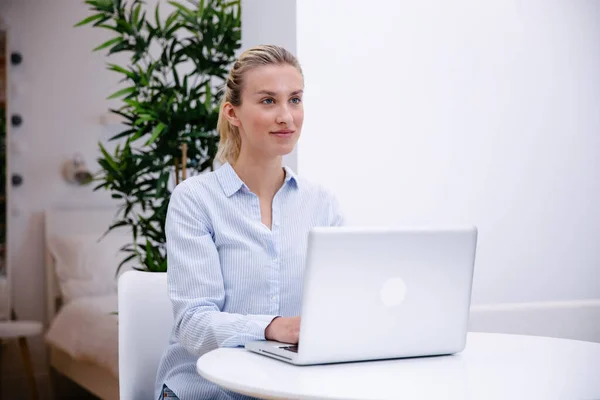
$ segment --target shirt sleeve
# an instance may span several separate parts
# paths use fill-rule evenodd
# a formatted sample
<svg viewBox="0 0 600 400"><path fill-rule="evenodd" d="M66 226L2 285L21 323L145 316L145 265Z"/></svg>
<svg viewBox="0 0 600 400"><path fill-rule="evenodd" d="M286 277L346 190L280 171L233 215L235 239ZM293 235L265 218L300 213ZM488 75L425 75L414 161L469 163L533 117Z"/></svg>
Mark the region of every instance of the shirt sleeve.
<svg viewBox="0 0 600 400"><path fill-rule="evenodd" d="M343 226L345 223L345 218L343 212L337 199L335 195L329 193L329 221L330 221L329 225L334 227L337 226Z"/></svg>
<svg viewBox="0 0 600 400"><path fill-rule="evenodd" d="M192 192L188 185L181 183L172 193L167 213L165 230L166 234L168 291L173 306L174 320L174 336L190 353L198 356L218 347L232 347L243 346L246 342L256 340L265 340L264 331L276 315L245 315L222 312L225 298L224 284L220 264L219 255L206 219L201 212L201 204L195 200Z"/></svg>

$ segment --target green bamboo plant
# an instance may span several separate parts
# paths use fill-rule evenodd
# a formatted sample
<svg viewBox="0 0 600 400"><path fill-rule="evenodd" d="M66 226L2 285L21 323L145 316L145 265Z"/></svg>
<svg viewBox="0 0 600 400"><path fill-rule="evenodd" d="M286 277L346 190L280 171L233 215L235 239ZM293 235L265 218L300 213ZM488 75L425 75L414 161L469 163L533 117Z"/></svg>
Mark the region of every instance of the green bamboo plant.
<svg viewBox="0 0 600 400"><path fill-rule="evenodd" d="M131 228L132 241L122 249L127 255L117 269L117 274L123 264L133 259L140 269L156 272L167 271L165 241L165 220L174 178L177 184L180 174L184 180L188 170L190 175L213 169L218 143L218 135L215 129L218 117L220 90L241 41L240 1L199 0L186 3L168 1L173 10L162 20L158 3L152 12L139 0L125 2L120 0L85 0L92 14L75 26L89 25L111 31L114 37L96 47L93 51L107 51L107 57L117 53L126 53L130 56L127 65L108 64L108 68L121 76L124 87L111 95L109 99L121 98L122 106L111 111L122 118L125 129L109 139L119 141L114 151L108 152L104 143L99 143L101 156L98 161L101 168L94 180L99 183L93 190L109 190L113 198L121 202L117 218L105 233L117 228Z"/></svg>

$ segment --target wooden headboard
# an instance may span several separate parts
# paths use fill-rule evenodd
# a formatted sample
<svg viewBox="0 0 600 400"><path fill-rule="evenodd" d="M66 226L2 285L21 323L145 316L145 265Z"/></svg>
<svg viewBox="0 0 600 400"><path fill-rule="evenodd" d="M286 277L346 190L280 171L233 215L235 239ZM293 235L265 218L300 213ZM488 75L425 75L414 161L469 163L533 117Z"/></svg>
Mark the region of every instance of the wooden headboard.
<svg viewBox="0 0 600 400"><path fill-rule="evenodd" d="M98 238L104 233L115 219L117 212L117 208L106 208L96 209L77 209L73 210L55 209L50 209L45 211L45 255L46 301L46 324L51 323L62 304L62 300L55 268L55 261L47 245L48 238L52 235L98 234Z"/></svg>

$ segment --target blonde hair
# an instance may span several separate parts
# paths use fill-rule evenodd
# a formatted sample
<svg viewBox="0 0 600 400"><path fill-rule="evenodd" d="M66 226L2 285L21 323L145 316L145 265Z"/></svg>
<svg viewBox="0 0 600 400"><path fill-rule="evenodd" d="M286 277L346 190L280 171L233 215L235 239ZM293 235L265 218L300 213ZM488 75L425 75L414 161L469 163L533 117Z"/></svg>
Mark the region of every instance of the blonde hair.
<svg viewBox="0 0 600 400"><path fill-rule="evenodd" d="M241 105L241 94L244 83L244 77L245 73L257 67L271 65L290 65L296 68L302 75L302 70L298 61L295 56L285 49L281 47L273 45L263 45L251 48L242 53L231 69L225 87L225 92L221 101L217 125L220 138L217 155L217 159L222 162L235 163L240 153L241 145L241 139L238 128L230 123L224 115L224 104L228 102L235 106Z"/></svg>

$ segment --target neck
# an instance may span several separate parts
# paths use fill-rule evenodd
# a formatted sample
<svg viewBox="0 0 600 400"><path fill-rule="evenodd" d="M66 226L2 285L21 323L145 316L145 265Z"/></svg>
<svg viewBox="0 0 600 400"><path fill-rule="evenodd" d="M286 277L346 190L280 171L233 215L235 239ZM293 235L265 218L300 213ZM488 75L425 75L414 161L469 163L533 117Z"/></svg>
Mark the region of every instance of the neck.
<svg viewBox="0 0 600 400"><path fill-rule="evenodd" d="M285 177L285 173L282 167L282 157L278 157L271 159L261 159L252 157L246 153L241 153L234 165L232 166L237 174L253 193L260 197L273 197L283 184Z"/></svg>

